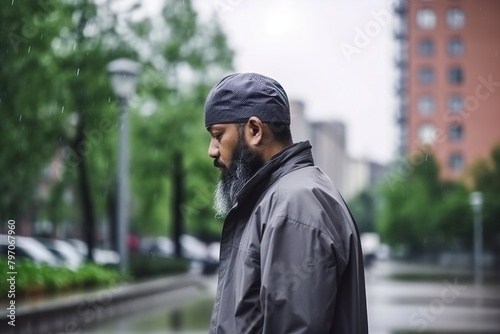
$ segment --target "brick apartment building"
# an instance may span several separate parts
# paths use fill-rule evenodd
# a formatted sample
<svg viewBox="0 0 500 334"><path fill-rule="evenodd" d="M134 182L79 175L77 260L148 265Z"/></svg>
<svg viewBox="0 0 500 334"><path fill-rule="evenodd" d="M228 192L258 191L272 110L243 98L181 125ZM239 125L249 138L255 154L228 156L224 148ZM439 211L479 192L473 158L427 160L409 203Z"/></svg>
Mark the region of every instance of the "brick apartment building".
<svg viewBox="0 0 500 334"><path fill-rule="evenodd" d="M468 167L478 159L488 156L493 146L500 143L500 0L399 0L395 6L395 37L398 42L396 62L399 71L399 80L397 88L399 99L397 118L400 134L398 151L401 156L412 155L426 148L431 148L441 167L441 176L446 179L455 179L463 177Z"/></svg>

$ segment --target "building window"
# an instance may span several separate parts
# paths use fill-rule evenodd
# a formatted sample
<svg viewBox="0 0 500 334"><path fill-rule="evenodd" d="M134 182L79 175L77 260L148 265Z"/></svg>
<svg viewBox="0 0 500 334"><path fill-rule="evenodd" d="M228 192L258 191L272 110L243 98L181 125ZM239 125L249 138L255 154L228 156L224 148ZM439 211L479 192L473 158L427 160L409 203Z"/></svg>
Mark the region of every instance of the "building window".
<svg viewBox="0 0 500 334"><path fill-rule="evenodd" d="M436 127L432 124L428 123L420 126L418 130L418 140L423 144L432 144L435 142L437 135Z"/></svg>
<svg viewBox="0 0 500 334"><path fill-rule="evenodd" d="M463 83L464 79L463 71L461 67L459 66L453 66L449 68L448 73L448 80L450 84L457 85Z"/></svg>
<svg viewBox="0 0 500 334"><path fill-rule="evenodd" d="M419 76L418 74L419 79L419 82L424 85L428 85L433 83L434 81L434 72L432 68L430 67L424 67L419 70Z"/></svg>
<svg viewBox="0 0 500 334"><path fill-rule="evenodd" d="M448 54L455 57L462 56L464 53L464 41L459 37L453 37L448 40Z"/></svg>
<svg viewBox="0 0 500 334"><path fill-rule="evenodd" d="M454 113L458 113L462 111L463 109L463 98L461 95L457 94L453 94L448 98L447 105L448 111Z"/></svg>
<svg viewBox="0 0 500 334"><path fill-rule="evenodd" d="M446 14L446 20L448 27L452 28L453 29L460 29L464 27L465 23L465 15L462 9L458 8L449 8Z"/></svg>
<svg viewBox="0 0 500 334"><path fill-rule="evenodd" d="M461 153L454 153L449 156L449 167L454 171L459 171L463 170L464 166L464 159Z"/></svg>
<svg viewBox="0 0 500 334"><path fill-rule="evenodd" d="M422 29L427 30L434 29L436 25L436 16L435 12L431 9L427 8L425 8L417 10L416 15L416 19L418 27Z"/></svg>
<svg viewBox="0 0 500 334"><path fill-rule="evenodd" d="M417 105L419 113L423 115L429 115L434 113L435 109L435 102L434 98L430 95L423 95L418 98Z"/></svg>
<svg viewBox="0 0 500 334"><path fill-rule="evenodd" d="M462 125L458 124L453 124L449 126L448 136L451 142L452 141L461 141L463 138L463 129Z"/></svg>
<svg viewBox="0 0 500 334"><path fill-rule="evenodd" d="M421 39L419 43L419 53L421 56L428 57L433 55L434 53L434 44L432 40L430 39Z"/></svg>

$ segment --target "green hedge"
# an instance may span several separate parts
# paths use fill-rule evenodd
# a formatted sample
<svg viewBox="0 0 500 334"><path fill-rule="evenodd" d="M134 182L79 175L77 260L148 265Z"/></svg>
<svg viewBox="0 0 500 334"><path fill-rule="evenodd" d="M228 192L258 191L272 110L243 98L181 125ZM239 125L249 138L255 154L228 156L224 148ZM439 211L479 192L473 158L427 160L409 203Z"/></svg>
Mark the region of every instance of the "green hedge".
<svg viewBox="0 0 500 334"><path fill-rule="evenodd" d="M87 263L84 264L74 271L64 267L53 267L46 265L36 264L27 260L18 260L16 263L16 296L26 297L35 294L44 294L54 292L66 291L83 288L114 285L120 281L120 274L115 270L102 267L95 264ZM0 284L0 299L7 299L8 284ZM0 268L4 268L3 272L7 272L7 262L4 258L0 258Z"/></svg>
<svg viewBox="0 0 500 334"><path fill-rule="evenodd" d="M177 274L185 273L189 270L190 264L189 260L183 259L166 258L144 255L132 255L130 258L130 273L133 278L142 278L159 276Z"/></svg>
<svg viewBox="0 0 500 334"><path fill-rule="evenodd" d="M157 257L135 255L130 257L130 277L122 278L117 270L90 263L85 263L76 270L72 270L64 267L53 267L46 265L36 264L28 260L16 260L16 296L21 298L58 292L72 291L80 289L96 287L107 287L117 284L122 280L129 280L137 278L143 278L184 273L188 271L190 266L189 260L181 259L168 259ZM7 298L9 288L9 284L0 284L0 300ZM0 257L0 267L5 275L8 270L7 261ZM9 278L1 276L2 282Z"/></svg>

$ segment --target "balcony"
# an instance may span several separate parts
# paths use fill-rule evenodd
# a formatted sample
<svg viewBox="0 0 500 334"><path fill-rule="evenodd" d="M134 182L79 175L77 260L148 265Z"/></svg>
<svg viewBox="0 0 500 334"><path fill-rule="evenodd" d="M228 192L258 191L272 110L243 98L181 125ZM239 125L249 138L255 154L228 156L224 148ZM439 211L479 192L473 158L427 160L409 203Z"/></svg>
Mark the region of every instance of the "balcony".
<svg viewBox="0 0 500 334"><path fill-rule="evenodd" d="M394 56L394 61L397 68L403 69L407 69L408 65L408 57L409 56L405 55Z"/></svg>
<svg viewBox="0 0 500 334"><path fill-rule="evenodd" d="M408 90L408 86L406 82L402 82L398 84L397 84L395 88L395 92L397 96L401 97L405 97L407 94Z"/></svg>
<svg viewBox="0 0 500 334"><path fill-rule="evenodd" d="M397 0L394 5L394 12L399 15L404 16L402 15L406 15L408 7L407 0Z"/></svg>
<svg viewBox="0 0 500 334"><path fill-rule="evenodd" d="M395 39L400 40L406 40L408 37L408 30L406 26L402 25L399 25L401 26L395 28L394 31L394 35Z"/></svg>
<svg viewBox="0 0 500 334"><path fill-rule="evenodd" d="M407 122L407 108L405 105L401 104L398 108L396 114L396 120L397 124L401 126L406 124Z"/></svg>

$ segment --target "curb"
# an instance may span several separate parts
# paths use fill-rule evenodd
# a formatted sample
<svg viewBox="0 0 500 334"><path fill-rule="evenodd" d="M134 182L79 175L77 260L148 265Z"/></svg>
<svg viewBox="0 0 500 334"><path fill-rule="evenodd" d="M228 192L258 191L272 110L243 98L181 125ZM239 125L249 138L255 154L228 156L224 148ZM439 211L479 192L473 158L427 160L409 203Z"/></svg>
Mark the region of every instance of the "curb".
<svg viewBox="0 0 500 334"><path fill-rule="evenodd" d="M15 327L8 324L10 320L5 309L1 313L2 321L0 325L0 333L5 334L74 333L80 332L85 326L110 319L148 307L152 307L164 301L161 297L175 290L202 286L202 280L200 276L189 274L176 276L160 278L149 281L119 286L88 293L84 293L19 307L15 313Z"/></svg>

